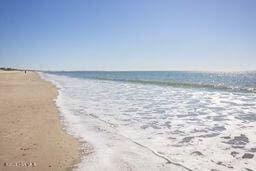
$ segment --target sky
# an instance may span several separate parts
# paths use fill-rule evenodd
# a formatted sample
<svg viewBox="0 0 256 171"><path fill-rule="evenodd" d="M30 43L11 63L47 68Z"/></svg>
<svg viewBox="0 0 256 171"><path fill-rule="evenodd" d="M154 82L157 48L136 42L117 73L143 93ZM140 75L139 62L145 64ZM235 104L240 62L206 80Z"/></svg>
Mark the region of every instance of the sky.
<svg viewBox="0 0 256 171"><path fill-rule="evenodd" d="M256 70L256 0L250 0L39 0L0 0L0 67L10 67L49 70L173 70L202 70L215 71Z"/></svg>

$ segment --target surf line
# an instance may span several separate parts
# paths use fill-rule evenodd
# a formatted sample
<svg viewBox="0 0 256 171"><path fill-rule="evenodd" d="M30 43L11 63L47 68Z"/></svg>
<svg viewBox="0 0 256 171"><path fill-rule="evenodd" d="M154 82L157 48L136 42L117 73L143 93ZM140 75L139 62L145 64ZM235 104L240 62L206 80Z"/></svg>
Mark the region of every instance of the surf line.
<svg viewBox="0 0 256 171"><path fill-rule="evenodd" d="M132 139L125 135L118 133L121 137L122 136L132 142L150 151L155 155L158 157L159 157L165 160L166 162L167 160L167 164L172 164L183 168L189 171L193 171L193 170L181 164L182 163L175 162L171 160L165 156L157 152L153 149L142 144L141 144L138 142ZM88 116L89 116L102 122L103 122L109 126L113 129L115 129L117 126L116 125L104 120L99 118L96 116L92 114L88 114Z"/></svg>

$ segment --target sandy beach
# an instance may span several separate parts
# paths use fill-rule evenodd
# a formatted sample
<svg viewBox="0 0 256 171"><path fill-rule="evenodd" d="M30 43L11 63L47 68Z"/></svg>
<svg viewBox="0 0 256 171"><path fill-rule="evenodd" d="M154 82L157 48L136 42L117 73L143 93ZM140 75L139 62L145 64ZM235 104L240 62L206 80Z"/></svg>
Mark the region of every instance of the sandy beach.
<svg viewBox="0 0 256 171"><path fill-rule="evenodd" d="M58 111L53 100L57 97L57 89L52 84L41 79L37 73L29 72L26 74L23 72L6 72L0 71L0 154L0 170L20 170L70 170L73 164L79 160L79 142L74 138L63 130L60 124Z"/></svg>

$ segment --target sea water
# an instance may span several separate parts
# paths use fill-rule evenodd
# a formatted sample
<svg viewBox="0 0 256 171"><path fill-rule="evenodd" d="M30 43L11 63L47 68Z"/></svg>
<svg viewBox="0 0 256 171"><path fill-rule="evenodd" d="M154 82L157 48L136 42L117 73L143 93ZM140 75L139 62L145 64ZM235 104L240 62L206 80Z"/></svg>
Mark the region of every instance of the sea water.
<svg viewBox="0 0 256 171"><path fill-rule="evenodd" d="M40 75L45 79L53 82L59 89L59 94L56 103L60 111L63 123L67 131L86 143L87 154L78 165L78 170L215 170L256 170L256 72L237 72L233 73L209 72L105 72L81 71L79 72L44 72Z"/></svg>

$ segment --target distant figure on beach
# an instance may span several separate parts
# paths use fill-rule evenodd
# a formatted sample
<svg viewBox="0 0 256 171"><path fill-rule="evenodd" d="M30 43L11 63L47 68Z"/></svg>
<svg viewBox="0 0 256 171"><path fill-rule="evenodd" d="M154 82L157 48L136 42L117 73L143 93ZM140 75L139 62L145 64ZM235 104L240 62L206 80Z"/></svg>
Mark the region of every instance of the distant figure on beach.
<svg viewBox="0 0 256 171"><path fill-rule="evenodd" d="M25 71L25 75L27 71L25 69L24 73Z"/></svg>

